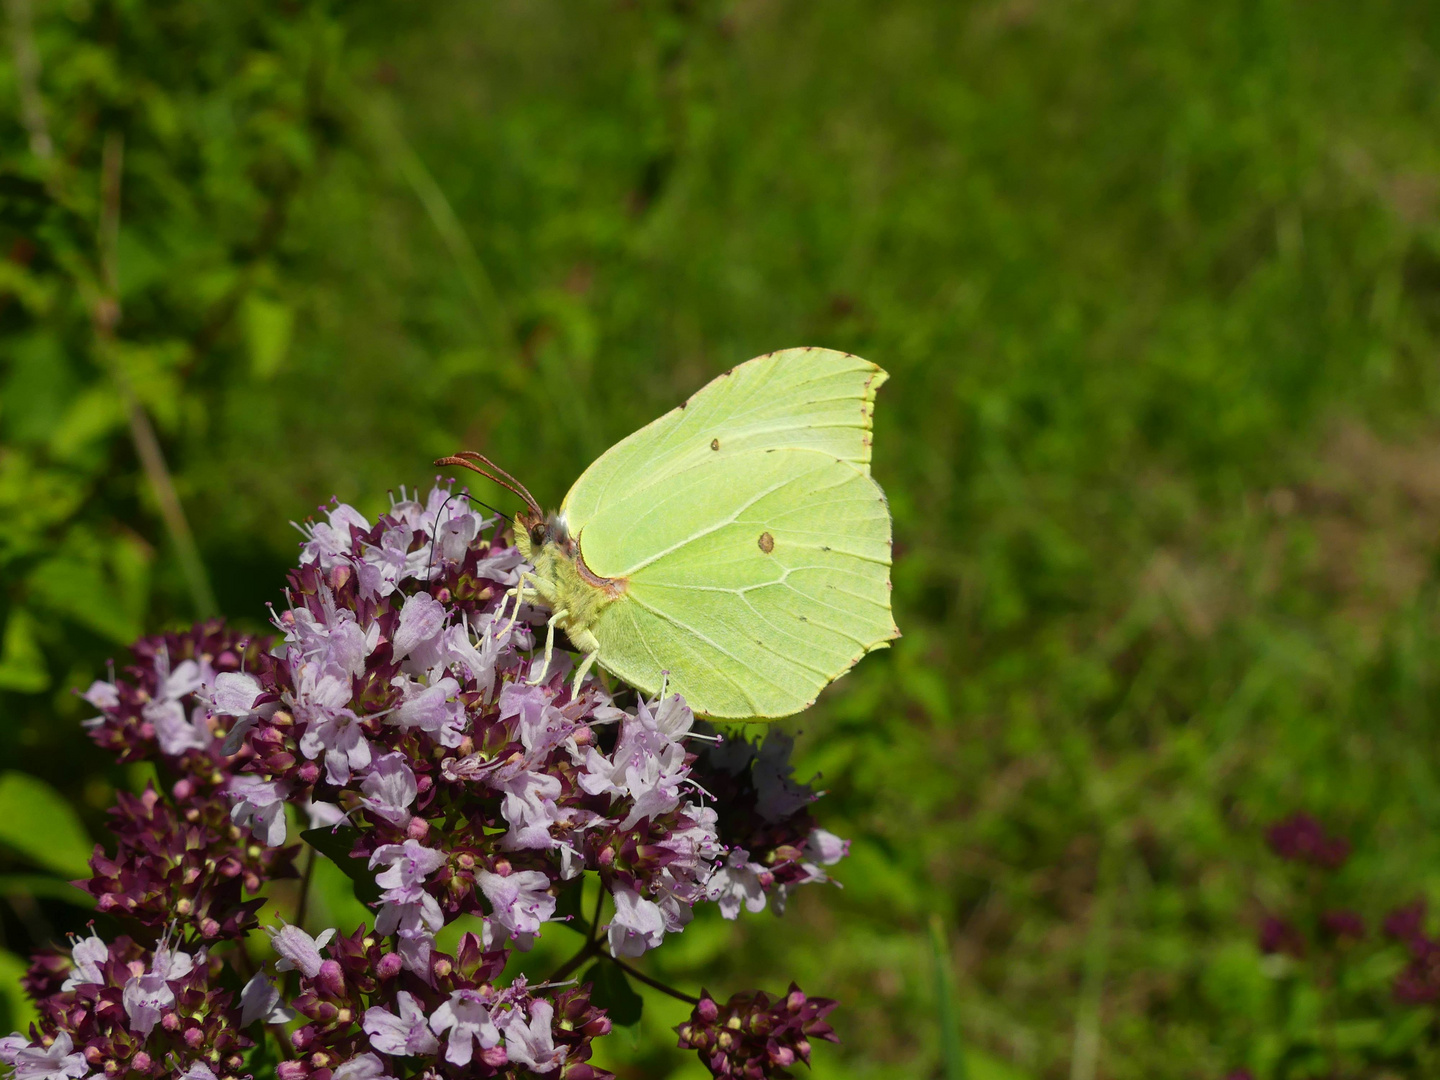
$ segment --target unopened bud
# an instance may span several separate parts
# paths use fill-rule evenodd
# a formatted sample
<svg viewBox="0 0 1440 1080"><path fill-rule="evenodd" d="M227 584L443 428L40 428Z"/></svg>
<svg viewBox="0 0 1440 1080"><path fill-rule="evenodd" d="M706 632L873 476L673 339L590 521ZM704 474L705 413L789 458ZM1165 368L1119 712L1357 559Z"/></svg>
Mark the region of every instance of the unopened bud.
<svg viewBox="0 0 1440 1080"><path fill-rule="evenodd" d="M480 1055L481 1061L490 1068L499 1068L508 1063L508 1056L503 1046L494 1046L482 1051Z"/></svg>
<svg viewBox="0 0 1440 1080"><path fill-rule="evenodd" d="M315 978L315 987L327 996L339 998L345 996L345 984L343 972L338 962L332 959L326 959L321 965L318 973Z"/></svg>

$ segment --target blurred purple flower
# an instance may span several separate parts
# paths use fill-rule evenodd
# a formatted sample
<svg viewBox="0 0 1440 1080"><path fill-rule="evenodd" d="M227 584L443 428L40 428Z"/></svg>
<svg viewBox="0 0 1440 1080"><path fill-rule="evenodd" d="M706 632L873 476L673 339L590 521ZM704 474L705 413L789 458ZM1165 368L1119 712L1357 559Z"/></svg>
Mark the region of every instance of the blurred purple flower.
<svg viewBox="0 0 1440 1080"><path fill-rule="evenodd" d="M1267 916L1262 920L1259 938L1259 947L1265 954L1284 954L1299 958L1306 953L1306 942L1299 930L1293 923L1275 916Z"/></svg>
<svg viewBox="0 0 1440 1080"><path fill-rule="evenodd" d="M1328 835L1317 819L1305 813L1296 813L1269 827L1266 831L1267 843L1276 854L1287 861L1301 862L1329 870L1336 870L1348 860L1351 846L1346 838Z"/></svg>

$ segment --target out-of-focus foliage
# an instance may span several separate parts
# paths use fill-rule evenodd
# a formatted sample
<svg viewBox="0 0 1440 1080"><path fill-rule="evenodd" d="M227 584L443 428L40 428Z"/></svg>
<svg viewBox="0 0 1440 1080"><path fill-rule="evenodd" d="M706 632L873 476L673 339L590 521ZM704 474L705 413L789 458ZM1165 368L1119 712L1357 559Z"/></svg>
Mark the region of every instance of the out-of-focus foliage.
<svg viewBox="0 0 1440 1080"><path fill-rule="evenodd" d="M112 785L132 783L83 744L73 687L85 685L135 632L190 620L198 600L130 433L129 394L155 428L221 610L258 626L295 549L287 524L333 494L375 510L389 485L428 480L433 456L469 446L496 457L552 505L592 456L740 359L793 344L854 350L891 371L877 411L876 470L896 513L895 609L905 637L836 686L796 726L855 847L840 891L803 897L786 923L696 926L662 975L719 994L768 972L837 998L842 1048L816 1052L820 1076L912 1077L942 1070L930 916L945 928L967 1073L973 1078L1318 1075L1328 1067L1413 1077L1435 1027L1379 997L1380 1019L1337 1045L1292 977L1257 950L1259 920L1295 891L1259 838L1265 822L1303 808L1352 838L1355 853L1330 886L1369 919L1417 894L1440 899L1436 649L1440 647L1440 18L1428 3L850 0L272 4L195 0L9 0L0 82L0 504L4 618L0 757L70 795L99 838ZM13 889L2 910L6 949L16 953L89 917L44 888ZM115 340L106 338L105 146L119 180ZM621 1075L659 1077L687 1067L680 1053L645 1050ZM653 1000L640 1047L661 1046L666 1004ZM41 871L18 846L4 872Z"/></svg>

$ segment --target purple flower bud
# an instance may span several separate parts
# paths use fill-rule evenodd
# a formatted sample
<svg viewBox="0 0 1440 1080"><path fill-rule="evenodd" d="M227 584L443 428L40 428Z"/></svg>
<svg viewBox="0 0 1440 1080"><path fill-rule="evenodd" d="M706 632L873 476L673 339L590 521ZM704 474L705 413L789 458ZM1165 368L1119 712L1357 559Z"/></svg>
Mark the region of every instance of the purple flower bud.
<svg viewBox="0 0 1440 1080"><path fill-rule="evenodd" d="M1349 841L1342 837L1330 837L1316 818L1304 813L1297 813L1269 827L1266 832L1267 841L1274 852L1285 860L1307 863L1325 869L1336 870L1347 861L1350 851Z"/></svg>
<svg viewBox="0 0 1440 1080"><path fill-rule="evenodd" d="M1304 956L1306 949L1306 943L1299 930L1292 923L1274 916L1267 916L1262 921L1259 939L1259 947L1265 954L1287 954L1298 958Z"/></svg>
<svg viewBox="0 0 1440 1080"><path fill-rule="evenodd" d="M793 983L787 995L777 1000L760 991L736 994L722 1007L705 991L688 1022L678 1025L679 1047L698 1051L701 1060L716 1077L768 1077L774 1068L785 1068L798 1060L808 1065L812 1039L839 1041L825 1017L837 1005L833 1000L807 997Z"/></svg>
<svg viewBox="0 0 1440 1080"><path fill-rule="evenodd" d="M1321 925L1325 932L1337 940L1359 940L1365 937L1365 929L1363 919L1359 914L1351 910L1335 910L1324 913L1321 917Z"/></svg>
<svg viewBox="0 0 1440 1080"><path fill-rule="evenodd" d="M332 998L343 998L346 994L344 977L342 969L339 963L331 959L322 961L318 974L314 977L315 990Z"/></svg>
<svg viewBox="0 0 1440 1080"><path fill-rule="evenodd" d="M1423 936L1426 913L1426 900L1422 897L1392 910L1387 916L1383 925L1383 931L1386 936L1398 941L1407 942Z"/></svg>

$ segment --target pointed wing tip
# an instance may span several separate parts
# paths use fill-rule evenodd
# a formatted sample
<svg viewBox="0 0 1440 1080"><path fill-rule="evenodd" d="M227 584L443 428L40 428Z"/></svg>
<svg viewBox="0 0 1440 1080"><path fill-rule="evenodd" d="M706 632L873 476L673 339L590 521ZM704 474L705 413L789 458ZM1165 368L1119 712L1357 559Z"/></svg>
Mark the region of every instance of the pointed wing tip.
<svg viewBox="0 0 1440 1080"><path fill-rule="evenodd" d="M889 373L874 362L855 354L822 346L805 345L773 350L754 359L759 360L766 359L788 353L825 353L837 358L856 362L872 374L866 385L868 389L875 389L889 378Z"/></svg>

